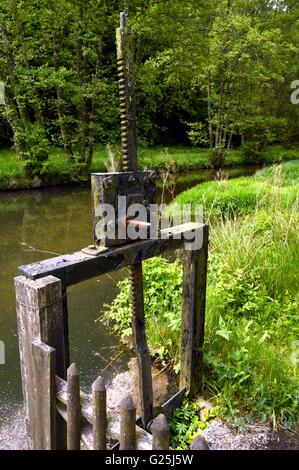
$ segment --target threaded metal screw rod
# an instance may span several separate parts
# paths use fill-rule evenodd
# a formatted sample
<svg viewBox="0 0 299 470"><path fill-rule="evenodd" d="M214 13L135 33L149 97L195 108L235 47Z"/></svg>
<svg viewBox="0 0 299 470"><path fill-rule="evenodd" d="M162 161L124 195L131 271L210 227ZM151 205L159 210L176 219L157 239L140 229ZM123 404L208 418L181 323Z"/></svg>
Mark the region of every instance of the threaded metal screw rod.
<svg viewBox="0 0 299 470"><path fill-rule="evenodd" d="M132 69L133 65L132 50L130 46L130 33L127 28L125 13L120 13L120 28L116 30L117 52L117 57L119 80L120 108L121 122L121 151L123 167L123 171L137 171L138 167L137 158L136 110L135 105L134 86ZM151 371L151 360L149 350L146 342L143 287L142 266L141 262L131 266L131 285L132 307L132 326L135 350L136 352L139 370L141 409L143 426L148 427L153 419L153 395Z"/></svg>
<svg viewBox="0 0 299 470"><path fill-rule="evenodd" d="M133 58L131 46L131 34L126 25L126 18L125 13L121 13L121 19L120 21L121 27L117 29L116 35L117 41L117 61L119 80L120 109L121 123L121 150L123 166L123 171L135 171L138 169L137 158L137 146L136 123L136 113L134 89L133 70Z"/></svg>

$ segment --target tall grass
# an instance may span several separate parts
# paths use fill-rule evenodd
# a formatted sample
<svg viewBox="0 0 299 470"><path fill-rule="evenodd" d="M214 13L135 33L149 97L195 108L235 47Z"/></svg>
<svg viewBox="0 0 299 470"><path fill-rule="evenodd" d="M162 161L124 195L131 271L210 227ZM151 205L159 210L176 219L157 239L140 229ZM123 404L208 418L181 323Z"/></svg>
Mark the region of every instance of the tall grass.
<svg viewBox="0 0 299 470"><path fill-rule="evenodd" d="M245 413L272 420L274 426L278 421L293 425L298 411L298 348L297 343L299 331L298 313L299 307L299 203L298 188L294 182L298 166L292 164L294 179L290 167L280 167L260 173L254 181L259 181L261 190L256 195L256 204L246 215L238 216L228 211L216 219L215 214L211 217L210 248L208 279L205 347L205 382L207 391L229 416L236 416ZM145 285L148 338L153 352L161 356L164 361L170 361L178 371L180 352L180 330L182 279L182 267L177 263L173 266L164 260L156 259L145 263ZM124 317L126 321L126 335L130 330L129 282L124 280L120 286L121 293L106 312L105 319L113 323L117 330L123 333ZM292 186L292 191L286 191Z"/></svg>

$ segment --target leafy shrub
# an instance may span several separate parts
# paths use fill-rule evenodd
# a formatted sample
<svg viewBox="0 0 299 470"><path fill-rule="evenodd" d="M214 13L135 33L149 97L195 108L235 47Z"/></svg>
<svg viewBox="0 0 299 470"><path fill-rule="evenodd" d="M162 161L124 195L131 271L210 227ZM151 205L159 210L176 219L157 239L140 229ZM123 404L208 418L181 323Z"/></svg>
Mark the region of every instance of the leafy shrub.
<svg viewBox="0 0 299 470"><path fill-rule="evenodd" d="M204 145L208 143L208 138L206 126L201 122L196 122L192 123L188 123L189 128L188 135L190 142L195 146L200 145Z"/></svg>
<svg viewBox="0 0 299 470"><path fill-rule="evenodd" d="M43 164L48 158L49 151L50 147L49 142L45 135L44 129L37 124L29 124L29 122L26 126L26 132L24 138L26 142L26 149L23 153L24 158L23 163L25 168L26 174L30 177L42 174Z"/></svg>
<svg viewBox="0 0 299 470"><path fill-rule="evenodd" d="M246 142L242 145L241 150L242 153L244 157L244 161L251 163L255 163L261 161L262 159L262 152L263 148L258 140L257 141L251 142Z"/></svg>
<svg viewBox="0 0 299 470"><path fill-rule="evenodd" d="M172 439L175 447L178 450L185 450L189 448L192 441L206 429L210 420L219 414L219 407L215 407L211 409L204 409L202 420L199 414L202 407L199 403L190 401L186 396L181 407L176 409L173 414L172 418L169 423L172 435Z"/></svg>
<svg viewBox="0 0 299 470"><path fill-rule="evenodd" d="M145 313L147 321L147 332L149 344L153 354L159 356L165 364L170 363L178 372L180 349L181 309L182 295L182 267L178 262L170 263L166 260L160 257L151 259L143 263L143 278L145 297ZM114 332L118 333L123 337L131 335L131 315L130 292L130 283L129 278L119 282L118 286L120 293L110 306L106 305L106 309L102 319L103 322L111 326Z"/></svg>

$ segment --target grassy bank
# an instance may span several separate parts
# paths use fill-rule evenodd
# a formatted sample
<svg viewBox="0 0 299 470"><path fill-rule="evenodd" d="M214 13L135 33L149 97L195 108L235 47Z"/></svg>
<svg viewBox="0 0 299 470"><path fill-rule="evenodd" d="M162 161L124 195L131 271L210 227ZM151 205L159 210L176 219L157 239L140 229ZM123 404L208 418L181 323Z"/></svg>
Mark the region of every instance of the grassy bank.
<svg viewBox="0 0 299 470"><path fill-rule="evenodd" d="M45 162L42 175L38 178L36 177L33 181L26 178L24 170L14 151L12 150L0 150L0 189L12 189L38 187L42 185L53 185L69 183L78 181L76 174L76 166L70 166L62 149L53 149L48 161ZM165 162L170 159L175 162L178 171L205 168L209 167L208 158L208 150L189 147L169 147L168 149L161 147L155 147L151 148L141 148L139 151L139 160L141 168L145 168L160 169L165 167ZM250 163L270 163L289 160L299 158L299 150L286 149L279 147L273 147L266 150L258 161L246 161L240 150L232 150L228 153L225 164L228 167L242 165ZM105 148L98 148L95 152L92 165L92 171L107 171L107 152ZM119 157L119 148L113 148L117 160Z"/></svg>
<svg viewBox="0 0 299 470"><path fill-rule="evenodd" d="M274 196L279 199L280 203L288 205L296 200L298 194L299 176L299 161L295 160L275 167L266 168L260 171L253 177L241 177L236 179L208 182L195 186L188 190L178 195L174 202L180 205L189 204L194 208L197 204L203 206L204 212L206 219L217 218L224 214L231 214L244 215L263 207L267 207Z"/></svg>
<svg viewBox="0 0 299 470"><path fill-rule="evenodd" d="M299 271L299 227L298 162L292 162L278 167L261 171L256 177L234 180L233 197L236 214L232 216L232 208L227 204L221 205L221 212L213 213L210 222L210 247L208 281L205 348L205 389L207 394L220 408L220 414L238 419L248 416L272 421L273 425L282 422L289 426L294 425L298 411L298 347ZM152 353L174 367L175 371L179 370L182 281L182 267L179 258L174 265L160 258L144 262L145 301L148 339ZM120 294L106 311L103 319L122 335L130 333L129 280L119 283ZM220 199L212 181L195 189L201 194L211 192L211 207L213 207L213 197ZM244 205L243 194L247 185L256 196L252 203ZM188 192L188 198L192 199L192 193Z"/></svg>

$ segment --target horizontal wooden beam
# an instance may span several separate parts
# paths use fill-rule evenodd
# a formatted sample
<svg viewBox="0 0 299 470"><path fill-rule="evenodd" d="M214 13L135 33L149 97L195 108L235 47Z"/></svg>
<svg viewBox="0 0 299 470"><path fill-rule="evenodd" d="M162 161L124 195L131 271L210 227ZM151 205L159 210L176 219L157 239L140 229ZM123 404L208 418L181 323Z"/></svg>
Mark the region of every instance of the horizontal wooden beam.
<svg viewBox="0 0 299 470"><path fill-rule="evenodd" d="M173 250L182 247L187 242L192 243L192 237L200 237L200 231L203 231L204 224L192 223L189 223L162 230L158 239L140 240L116 247L105 249L94 256L83 251L79 251L74 253L52 258L39 262L21 266L18 268L19 272L28 278L34 280L47 276L52 275L60 279L64 287L72 285L100 275L138 263L146 259L161 255L166 250Z"/></svg>

